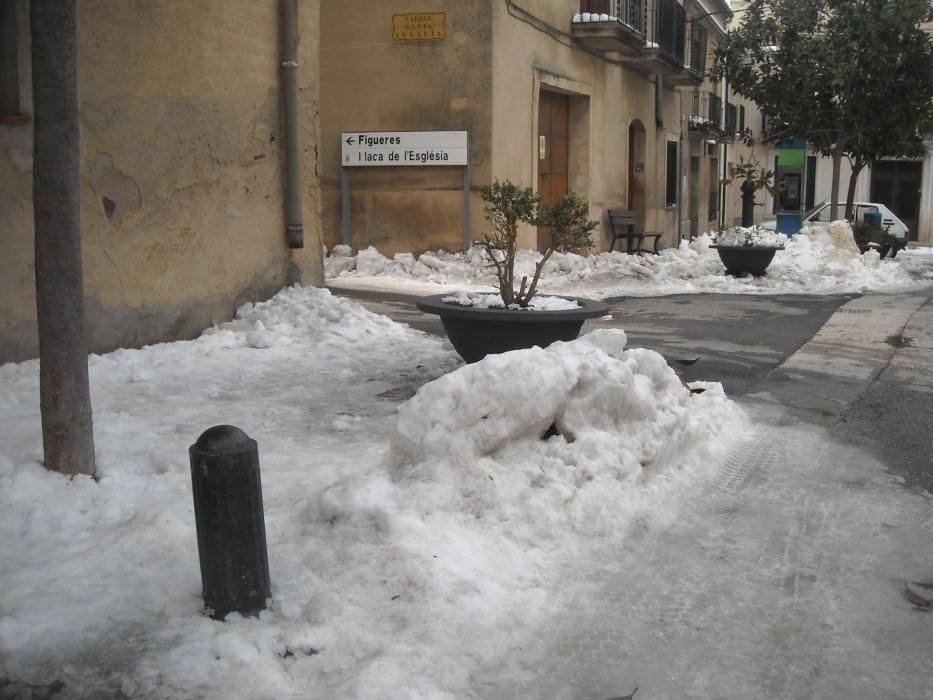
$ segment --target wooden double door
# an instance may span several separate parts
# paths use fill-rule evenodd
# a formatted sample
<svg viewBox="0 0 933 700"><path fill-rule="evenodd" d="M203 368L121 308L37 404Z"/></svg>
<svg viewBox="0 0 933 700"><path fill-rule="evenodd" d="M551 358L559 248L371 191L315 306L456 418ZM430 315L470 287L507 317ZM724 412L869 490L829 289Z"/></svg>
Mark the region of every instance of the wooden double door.
<svg viewBox="0 0 933 700"><path fill-rule="evenodd" d="M550 204L568 194L569 174L569 116L570 100L568 95L542 90L539 96L538 121L538 192L541 196L542 204ZM551 244L551 232L545 227L538 227L537 246L542 253Z"/></svg>

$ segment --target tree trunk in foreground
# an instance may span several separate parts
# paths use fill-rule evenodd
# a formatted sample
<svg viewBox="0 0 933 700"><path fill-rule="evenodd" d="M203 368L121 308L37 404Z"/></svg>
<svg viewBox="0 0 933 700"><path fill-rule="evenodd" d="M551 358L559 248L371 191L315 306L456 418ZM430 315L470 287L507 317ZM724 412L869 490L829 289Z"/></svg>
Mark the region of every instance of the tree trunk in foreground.
<svg viewBox="0 0 933 700"><path fill-rule="evenodd" d="M836 147L832 150L832 172L830 218L832 222L839 218L839 214L838 210L840 183L841 168L842 152L840 148Z"/></svg>
<svg viewBox="0 0 933 700"><path fill-rule="evenodd" d="M845 218L854 223L854 199L858 178L861 172L867 164L867 163L859 159L853 164L848 184L847 190L845 210Z"/></svg>
<svg viewBox="0 0 933 700"><path fill-rule="evenodd" d="M34 0L30 5L34 115L33 184L35 235L35 266L40 367L40 399L45 467L62 473L94 475L95 461L87 360L80 225L80 164L77 83L76 26L75 0Z"/></svg>

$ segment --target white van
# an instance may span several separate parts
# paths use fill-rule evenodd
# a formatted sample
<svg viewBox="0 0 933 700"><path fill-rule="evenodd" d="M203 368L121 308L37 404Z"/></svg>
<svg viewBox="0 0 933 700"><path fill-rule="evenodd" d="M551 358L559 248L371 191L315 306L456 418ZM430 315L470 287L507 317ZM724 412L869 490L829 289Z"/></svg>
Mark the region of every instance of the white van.
<svg viewBox="0 0 933 700"><path fill-rule="evenodd" d="M879 203L855 202L853 204L854 222L863 222L865 213L881 215L881 225L887 232L900 239L906 244L908 237L908 230L905 224L892 212L884 205ZM830 217L831 207L829 202L824 201L814 207L803 215L803 226L828 225L831 221ZM776 220L768 220L759 224L764 228L776 231ZM837 218L844 219L845 203L840 203L838 207Z"/></svg>

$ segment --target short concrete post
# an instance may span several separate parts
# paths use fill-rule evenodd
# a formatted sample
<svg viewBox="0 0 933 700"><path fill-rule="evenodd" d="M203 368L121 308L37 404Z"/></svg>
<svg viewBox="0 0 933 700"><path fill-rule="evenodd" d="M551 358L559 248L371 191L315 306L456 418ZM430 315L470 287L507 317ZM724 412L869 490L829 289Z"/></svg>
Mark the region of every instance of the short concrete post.
<svg viewBox="0 0 933 700"><path fill-rule="evenodd" d="M205 607L215 619L223 619L228 613L255 614L266 607L266 601L271 595L257 443L235 426L221 425L207 429L189 450L203 596Z"/></svg>

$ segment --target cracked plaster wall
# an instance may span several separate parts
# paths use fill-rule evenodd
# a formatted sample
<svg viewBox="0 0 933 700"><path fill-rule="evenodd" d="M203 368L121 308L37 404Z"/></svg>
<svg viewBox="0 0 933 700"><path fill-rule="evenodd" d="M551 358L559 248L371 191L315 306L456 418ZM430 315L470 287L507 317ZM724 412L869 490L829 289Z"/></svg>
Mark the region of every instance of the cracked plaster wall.
<svg viewBox="0 0 933 700"><path fill-rule="evenodd" d="M140 0L85 0L79 4L78 32L82 178L82 234L89 341L92 352L195 336L213 321L229 319L241 303L266 298L290 282L322 285L318 159L318 0L299 2L300 38L299 72L305 249L290 251L286 245L283 214L283 164L279 82L278 3L238 3L234 13L224 0L201 0L197 3L151 3ZM0 125L0 254L6 271L0 277L0 362L25 359L36 355L32 203L31 126Z"/></svg>

